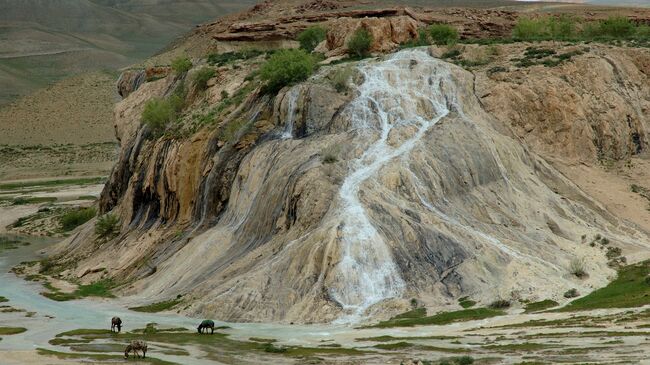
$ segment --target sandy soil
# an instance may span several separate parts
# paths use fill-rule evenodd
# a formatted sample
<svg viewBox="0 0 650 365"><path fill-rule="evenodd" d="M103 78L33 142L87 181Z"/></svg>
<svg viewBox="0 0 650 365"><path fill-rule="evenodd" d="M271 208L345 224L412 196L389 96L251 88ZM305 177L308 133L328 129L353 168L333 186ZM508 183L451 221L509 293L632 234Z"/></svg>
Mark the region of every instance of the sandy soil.
<svg viewBox="0 0 650 365"><path fill-rule="evenodd" d="M602 204L615 215L636 224L645 231L650 232L650 201L631 190L631 186L635 184L650 189L650 159L633 158L627 166L623 163L608 167L598 166L590 166L583 164L569 165L557 160L553 161L553 165L588 194ZM638 260L650 257L650 252L637 252Z"/></svg>
<svg viewBox="0 0 650 365"><path fill-rule="evenodd" d="M14 206L0 207L0 233L7 233L7 226L11 224L20 218L26 216L36 213L38 210L38 205L20 205L18 206Z"/></svg>

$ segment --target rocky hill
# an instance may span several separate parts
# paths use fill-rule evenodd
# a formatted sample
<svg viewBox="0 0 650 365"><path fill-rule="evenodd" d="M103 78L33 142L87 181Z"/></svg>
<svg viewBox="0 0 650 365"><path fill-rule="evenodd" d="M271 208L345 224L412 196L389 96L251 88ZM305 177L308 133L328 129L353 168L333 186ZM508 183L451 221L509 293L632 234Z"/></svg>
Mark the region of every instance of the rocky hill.
<svg viewBox="0 0 650 365"><path fill-rule="evenodd" d="M111 278L129 303L173 301L178 312L236 321L332 322L386 317L418 305L435 309L455 307L464 296L485 305L497 300L567 300L563 294L573 288L583 294L608 283L618 265L650 258L650 214L637 192L647 191L650 93L650 51L630 45L556 42L414 47L401 50L427 24L443 22L457 26L463 38L495 38L509 33L520 15L516 9L426 9L316 0L307 2L263 2L246 12L204 25L162 57L184 53L192 55L193 68L186 73L160 67L127 71L117 84L124 99L116 107L115 129L121 145L120 157L101 196L100 209L103 215L119 218L119 235L97 239L93 220L56 248L52 261L63 277L89 282ZM317 72L305 81L276 90L266 88L259 70L271 55L266 50L296 46L295 35L313 23L327 27L327 36L315 49L326 56ZM161 128L141 122L144 109L161 100L183 100L179 118ZM360 27L374 36L369 49L377 56L362 60L346 59L348 41ZM649 13L628 11L634 21L645 22ZM589 20L606 15L596 10L583 14ZM206 69L212 70L202 86L196 81Z"/></svg>

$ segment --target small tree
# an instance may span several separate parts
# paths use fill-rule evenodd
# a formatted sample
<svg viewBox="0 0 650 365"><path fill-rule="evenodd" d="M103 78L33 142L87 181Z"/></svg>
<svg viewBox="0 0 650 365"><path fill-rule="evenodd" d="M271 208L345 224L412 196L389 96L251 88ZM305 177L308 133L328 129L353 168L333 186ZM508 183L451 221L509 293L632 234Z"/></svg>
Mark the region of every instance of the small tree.
<svg viewBox="0 0 650 365"><path fill-rule="evenodd" d="M178 75L185 73L190 70L192 66L192 63L187 56L183 56L175 58L171 63L171 66L175 73Z"/></svg>
<svg viewBox="0 0 650 365"><path fill-rule="evenodd" d="M443 24L431 24L427 30L429 37L434 44L439 45L453 45L458 41L459 37L458 31L453 27L449 25Z"/></svg>
<svg viewBox="0 0 650 365"><path fill-rule="evenodd" d="M299 34L297 38L300 44L300 48L308 52L312 52L318 45L321 42L326 38L326 30L319 26L313 26L308 28Z"/></svg>
<svg viewBox="0 0 650 365"><path fill-rule="evenodd" d="M97 219L95 226L95 232L99 238L111 238L115 236L119 233L119 226L120 222L118 217L112 214L106 214Z"/></svg>
<svg viewBox="0 0 650 365"><path fill-rule="evenodd" d="M348 42L347 46L350 52L360 58L368 55L371 46L373 41L373 36L369 31L364 28L358 28L354 33Z"/></svg>
<svg viewBox="0 0 650 365"><path fill-rule="evenodd" d="M195 86L198 90L205 90L207 87L207 82L216 75L216 71L212 68L208 67L203 67L197 71L193 76L193 82Z"/></svg>
<svg viewBox="0 0 650 365"><path fill-rule="evenodd" d="M276 92L285 86L306 80L313 72L315 67L315 61L308 53L301 49L288 49L275 52L266 62L262 67L260 73L261 77L266 83L266 89L270 92Z"/></svg>

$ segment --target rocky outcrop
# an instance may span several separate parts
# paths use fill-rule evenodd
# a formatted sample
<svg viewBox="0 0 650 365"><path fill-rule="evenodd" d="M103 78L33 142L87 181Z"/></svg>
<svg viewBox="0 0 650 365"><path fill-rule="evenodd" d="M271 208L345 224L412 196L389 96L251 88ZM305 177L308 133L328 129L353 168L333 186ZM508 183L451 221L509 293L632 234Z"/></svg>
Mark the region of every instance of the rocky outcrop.
<svg viewBox="0 0 650 365"><path fill-rule="evenodd" d="M77 263L70 275L80 276L102 266L113 277L129 284L120 289L133 303L152 302L183 296L182 312L228 320L323 322L340 319L358 320L368 314L383 316L409 308L411 297L430 308L454 307L459 297L467 296L486 305L496 298L565 300L561 294L573 287L583 293L605 284L614 273L601 249L586 244L581 236L604 236L625 252L647 252L650 244L647 233L613 215L539 156L555 153L595 158L596 150L577 148L600 130L617 131L598 137L611 153L633 153L626 132L645 131L641 140L647 143L647 86L625 81L642 75L636 65L645 63L640 54L633 63L625 52L598 47L592 53L558 68L515 70L502 79L494 72L468 71L430 56L431 49L405 50L384 58L357 63L347 92L336 92L328 79L348 65L325 66L310 81L285 89L273 98L253 92L230 114L184 138L152 139L139 123L139 111L148 98L164 95L174 88L174 76L145 84L119 104L117 128L122 146L120 159L101 197L101 209L121 216L122 236L99 245L91 239L91 225L57 248L60 259ZM589 278L572 277L568 264L575 258L586 259ZM634 126L624 129L618 117L638 109ZM609 101L625 103L617 112L603 113ZM572 114L563 112L560 100L572 99ZM520 137L527 129L525 122L533 124L534 138ZM222 132L231 122L241 126L228 136ZM570 96L589 89L593 85L594 95ZM579 133L565 133L575 124ZM583 112L585 121L573 122ZM560 81L568 69L569 81ZM93 281L93 273L82 279Z"/></svg>
<svg viewBox="0 0 650 365"><path fill-rule="evenodd" d="M145 71L141 70L129 70L122 73L118 79L117 84L117 89L118 93L121 97L125 98L140 87L146 80L146 75Z"/></svg>
<svg viewBox="0 0 650 365"><path fill-rule="evenodd" d="M380 53L386 53L397 49L399 45L414 39L418 36L418 22L407 16L397 16L399 17L381 18L365 18L361 19L347 18L339 18L330 23L327 34L327 39L315 51L324 53L328 57L334 57L343 55L348 53L347 44L349 40L354 34L355 31L362 28L367 30L372 36L373 41L369 52Z"/></svg>

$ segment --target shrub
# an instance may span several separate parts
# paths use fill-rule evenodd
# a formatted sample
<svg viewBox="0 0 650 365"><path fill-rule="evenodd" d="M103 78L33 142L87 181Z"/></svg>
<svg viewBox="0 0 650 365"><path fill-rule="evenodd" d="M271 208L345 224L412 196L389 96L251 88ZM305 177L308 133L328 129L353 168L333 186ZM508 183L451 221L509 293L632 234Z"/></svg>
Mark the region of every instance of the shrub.
<svg viewBox="0 0 650 365"><path fill-rule="evenodd" d="M118 217L112 214L105 214L98 219L95 225L95 232L99 238L111 238L119 233L119 226L120 222Z"/></svg>
<svg viewBox="0 0 650 365"><path fill-rule="evenodd" d="M553 39L569 39L575 36L576 30L576 19L566 15L562 15L558 17L552 17L548 18L545 25L548 35Z"/></svg>
<svg viewBox="0 0 650 365"><path fill-rule="evenodd" d="M605 20L604 20L599 23L599 34L603 36L615 38L626 38L632 36L636 32L636 28L635 24L631 22L628 18L620 16L612 16Z"/></svg>
<svg viewBox="0 0 650 365"><path fill-rule="evenodd" d="M203 67L197 71L193 76L193 82L195 87L199 90L205 90L207 87L207 82L216 75L216 71L212 68L208 67Z"/></svg>
<svg viewBox="0 0 650 365"><path fill-rule="evenodd" d="M511 304L510 303L508 300L500 299L491 302L489 306L489 307L493 309L502 309L509 308Z"/></svg>
<svg viewBox="0 0 650 365"><path fill-rule="evenodd" d="M369 31L364 28L358 28L354 33L348 42L347 47L350 52L360 58L367 56L373 41L373 36Z"/></svg>
<svg viewBox="0 0 650 365"><path fill-rule="evenodd" d="M308 28L299 34L297 38L300 44L300 48L308 52L312 52L317 46L321 42L326 38L326 30L319 26L313 26Z"/></svg>
<svg viewBox="0 0 650 365"><path fill-rule="evenodd" d="M85 223L91 219L96 215L96 210L91 207L87 208L83 208L70 211L66 213L60 217L60 222L61 226L64 231L69 231Z"/></svg>
<svg viewBox="0 0 650 365"><path fill-rule="evenodd" d="M331 78L331 82L336 91L340 93L348 90L348 83L353 74L353 69L350 67L344 67L338 69L332 74Z"/></svg>
<svg viewBox="0 0 650 365"><path fill-rule="evenodd" d="M178 113L182 108L184 104L184 99L182 95L174 94L167 99L150 99L145 105L141 118L142 122L149 126L154 133L158 133L165 129L166 126L177 119Z"/></svg>
<svg viewBox="0 0 650 365"><path fill-rule="evenodd" d="M449 25L443 24L433 24L427 28L428 35L430 39L434 44L439 45L452 45L456 43L459 38L458 31L453 27Z"/></svg>
<svg viewBox="0 0 650 365"><path fill-rule="evenodd" d="M465 355L466 356L459 357L457 360L458 365L470 365L474 363L474 359L472 357Z"/></svg>
<svg viewBox="0 0 650 365"><path fill-rule="evenodd" d="M283 87L305 80L313 73L315 66L314 59L307 53L303 50L297 49L287 49L278 51L271 56L261 68L261 77L266 83L267 91L276 92Z"/></svg>
<svg viewBox="0 0 650 365"><path fill-rule="evenodd" d="M579 278L584 278L588 276L588 275L585 269L585 264L584 259L576 258L570 262L570 265L569 270L571 274Z"/></svg>
<svg viewBox="0 0 650 365"><path fill-rule="evenodd" d="M522 18L518 19L513 30L512 34L514 39L519 40L535 40L543 38L546 34L545 24L543 20L526 18Z"/></svg>
<svg viewBox="0 0 650 365"><path fill-rule="evenodd" d="M579 293L577 289L573 288L564 293L564 297L570 299L570 298L574 298L579 296Z"/></svg>
<svg viewBox="0 0 650 365"><path fill-rule="evenodd" d="M187 56L182 56L172 60L171 65L172 68L177 75L183 74L190 70L192 66L192 63Z"/></svg>

